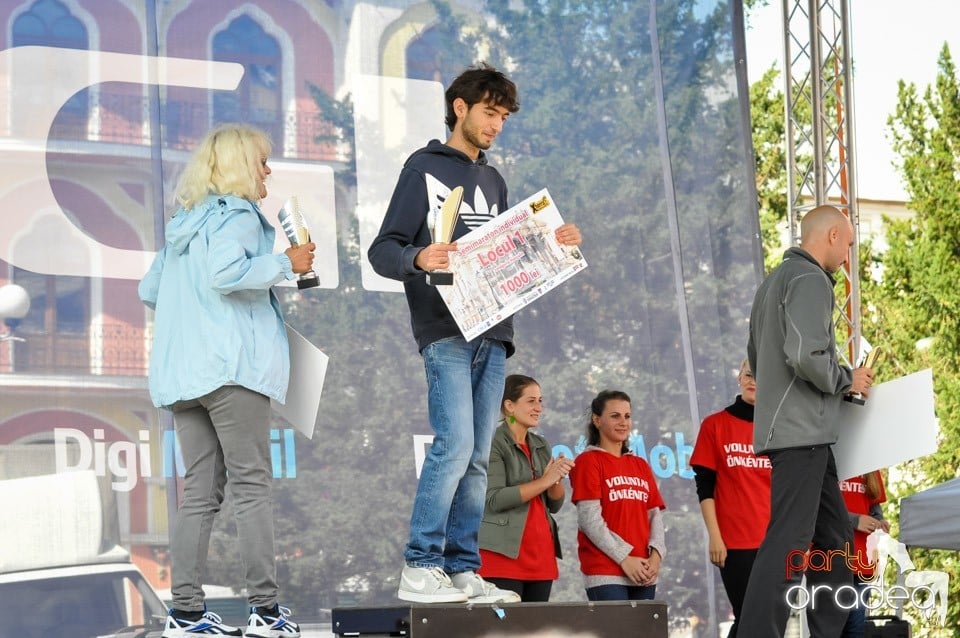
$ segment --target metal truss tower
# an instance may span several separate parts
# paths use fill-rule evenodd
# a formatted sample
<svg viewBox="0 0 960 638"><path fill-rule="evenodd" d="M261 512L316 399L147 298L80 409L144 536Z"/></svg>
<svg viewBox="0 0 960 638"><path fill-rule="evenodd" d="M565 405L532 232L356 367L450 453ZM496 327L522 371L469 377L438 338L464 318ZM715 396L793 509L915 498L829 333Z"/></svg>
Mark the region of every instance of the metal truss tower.
<svg viewBox="0 0 960 638"><path fill-rule="evenodd" d="M846 339L837 345L842 358L852 365L859 355L861 328L859 273L859 232L856 184L854 120L850 25L850 0L782 0L783 16L788 187L788 211L792 245L799 244L799 222L804 213L820 205L829 203L836 206L848 216L854 227L854 243L848 263L841 271L845 280L845 299L838 298L837 326L846 326Z"/></svg>

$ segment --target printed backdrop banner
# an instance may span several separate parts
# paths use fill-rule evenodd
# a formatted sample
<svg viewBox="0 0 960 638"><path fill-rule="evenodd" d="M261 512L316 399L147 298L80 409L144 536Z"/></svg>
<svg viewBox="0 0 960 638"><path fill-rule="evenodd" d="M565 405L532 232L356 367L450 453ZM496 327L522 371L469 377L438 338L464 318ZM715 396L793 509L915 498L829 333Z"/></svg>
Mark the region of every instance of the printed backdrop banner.
<svg viewBox="0 0 960 638"><path fill-rule="evenodd" d="M744 68L739 0L544 3L536 0L221 1L10 0L0 10L0 294L0 478L93 469L116 498L120 538L156 589L169 589L168 534L184 471L170 415L151 406L145 385L153 318L137 299L136 284L163 240L163 225L175 208L173 189L180 170L202 135L217 122L244 121L266 130L273 142L269 195L261 206L271 222L288 196L299 196L317 246L317 289L278 288L287 322L318 351L310 357L325 364L314 382L319 408L312 440L277 415L271 430L281 597L300 619L323 618L334 605L394 603L418 465L430 438L422 367L399 284L373 275L365 258L405 157L432 138L445 139L443 89L463 68L484 56L518 83L522 108L508 119L488 155L510 187L510 205L545 187L582 234L590 266L516 313L516 353L507 369L539 379L547 407L540 429L556 450L572 455L582 448L588 402L602 388L624 389L632 398L634 451L649 459L667 505L669 549L657 595L670 603L671 632L713 636L730 611L708 557L688 459L701 418L733 401L736 369L744 355L746 316L761 269ZM229 500L216 528L206 583L239 587L242 575ZM575 552L576 514L568 504L558 516L565 557L552 600L585 600Z"/></svg>

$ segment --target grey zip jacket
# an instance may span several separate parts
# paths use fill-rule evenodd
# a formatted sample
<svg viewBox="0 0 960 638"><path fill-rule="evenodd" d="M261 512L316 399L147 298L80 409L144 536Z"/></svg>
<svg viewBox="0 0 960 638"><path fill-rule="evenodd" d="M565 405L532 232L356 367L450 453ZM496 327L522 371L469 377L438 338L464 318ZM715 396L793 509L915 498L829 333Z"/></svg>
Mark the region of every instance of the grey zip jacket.
<svg viewBox="0 0 960 638"><path fill-rule="evenodd" d="M757 381L757 396L754 419L754 447L757 454L781 449L830 445L837 441L838 416L843 394L852 386L852 370L838 363L833 318L835 301L832 278L808 252L794 246L785 252L782 263L763 281L756 294L751 313L748 346L748 359Z"/></svg>

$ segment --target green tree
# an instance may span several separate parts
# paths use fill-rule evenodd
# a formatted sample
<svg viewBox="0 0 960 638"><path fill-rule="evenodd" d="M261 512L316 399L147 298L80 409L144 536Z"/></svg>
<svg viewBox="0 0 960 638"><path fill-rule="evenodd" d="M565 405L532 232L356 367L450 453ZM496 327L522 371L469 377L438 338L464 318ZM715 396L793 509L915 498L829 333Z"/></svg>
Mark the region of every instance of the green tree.
<svg viewBox="0 0 960 638"><path fill-rule="evenodd" d="M894 486L894 496L900 497L956 477L960 466L960 328L960 288L956 285L960 252L960 98L960 85L949 49L945 44L937 60L938 73L935 83L921 93L915 85L899 82L897 108L888 121L900 172L903 177L914 217L903 221L886 220L888 249L876 258L882 270L882 281L870 291L873 302L864 330L876 335L876 341L889 349L892 355L878 371L884 380L932 366L940 431L939 447L935 453L905 465L905 479ZM911 552L918 569L944 570L950 574L949 612L946 627L940 631L930 629L928 635L956 636L960 624L960 570L956 553L937 550L915 550Z"/></svg>
<svg viewBox="0 0 960 638"><path fill-rule="evenodd" d="M751 130L756 163L755 174L765 271L769 272L781 262L784 245L784 232L787 222L787 182L784 107L784 95L782 89L775 88L781 75L772 65L750 88L750 107L752 126Z"/></svg>

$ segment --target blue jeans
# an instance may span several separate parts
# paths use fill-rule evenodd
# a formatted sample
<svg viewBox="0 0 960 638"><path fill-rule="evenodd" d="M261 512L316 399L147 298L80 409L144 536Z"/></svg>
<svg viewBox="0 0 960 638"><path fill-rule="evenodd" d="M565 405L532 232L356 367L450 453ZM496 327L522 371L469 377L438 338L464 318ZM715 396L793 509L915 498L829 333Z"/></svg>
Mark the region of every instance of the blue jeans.
<svg viewBox="0 0 960 638"><path fill-rule="evenodd" d="M592 587L585 589L589 601L613 601L636 600L653 600L655 596L656 585L636 586L631 586L611 584Z"/></svg>
<svg viewBox="0 0 960 638"><path fill-rule="evenodd" d="M417 567L440 567L450 574L480 569L478 534L484 507L489 456L505 381L505 347L501 341L479 338L468 343L461 337L450 337L430 344L422 350L428 387L428 411L435 438L423 464L410 522L410 539L405 552L406 564Z"/></svg>
<svg viewBox="0 0 960 638"><path fill-rule="evenodd" d="M856 577L854 585L856 590L858 599L856 607L851 609L842 633L840 638L863 638L865 633L866 609L861 603L867 583Z"/></svg>

